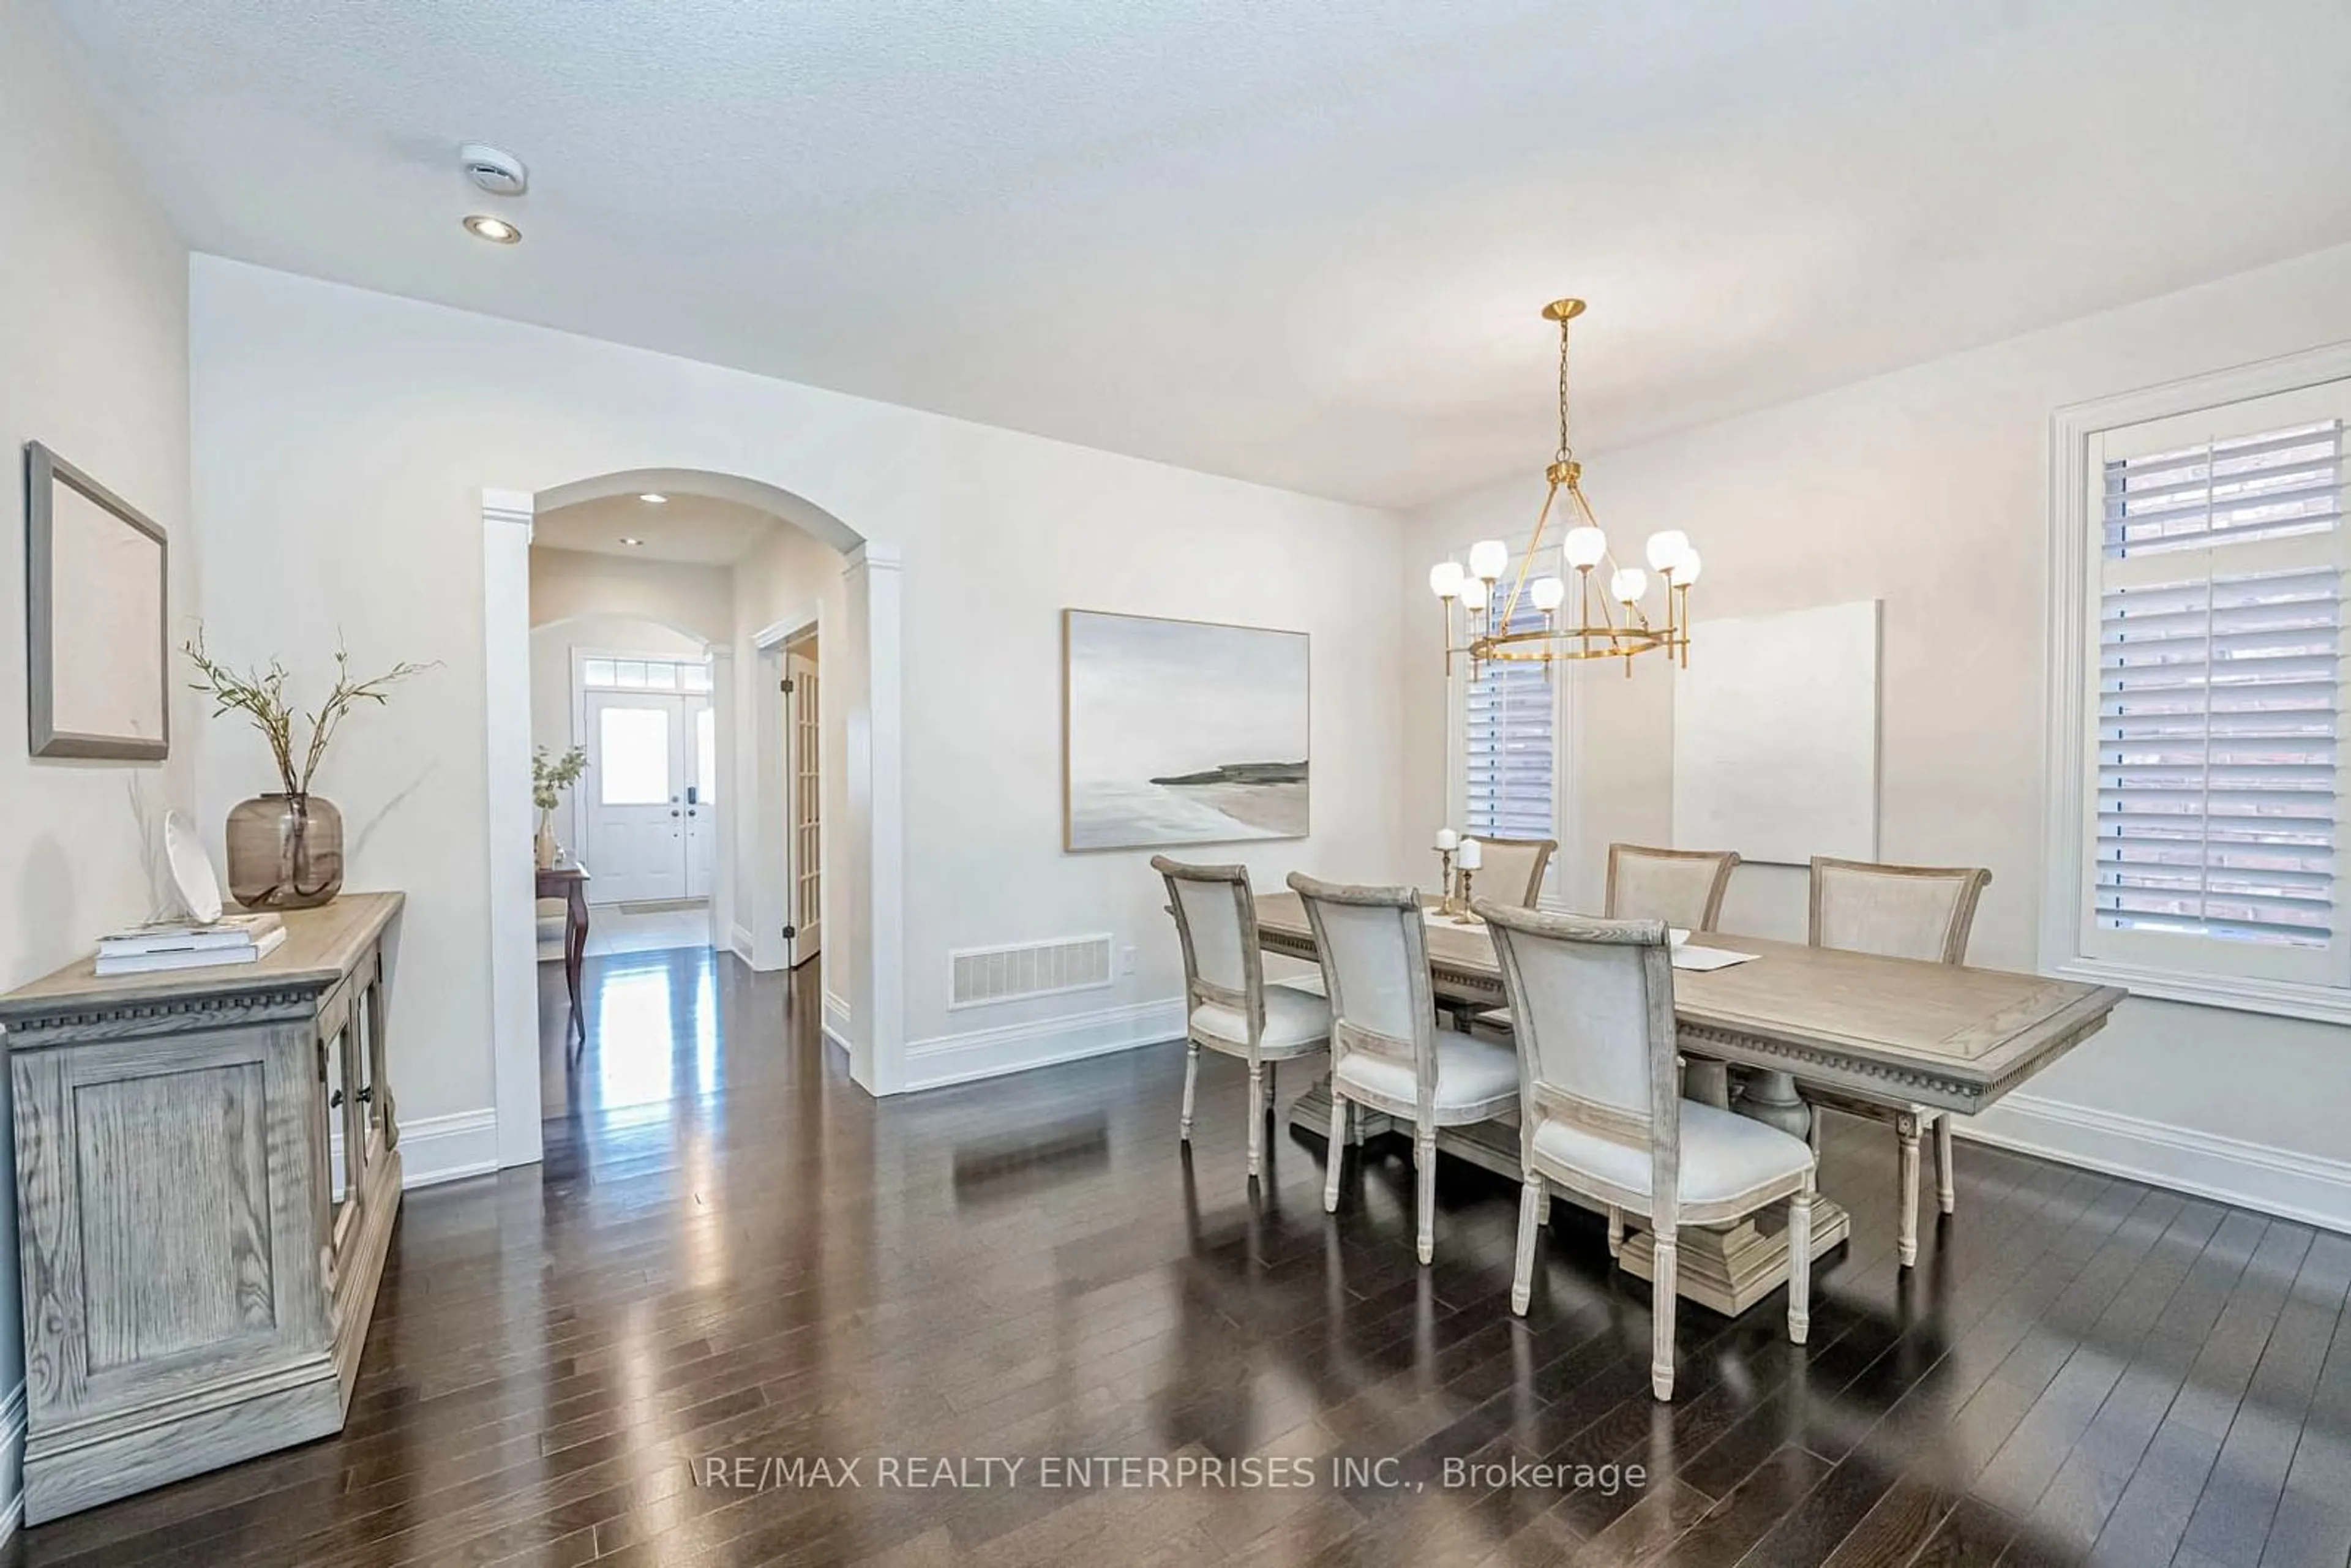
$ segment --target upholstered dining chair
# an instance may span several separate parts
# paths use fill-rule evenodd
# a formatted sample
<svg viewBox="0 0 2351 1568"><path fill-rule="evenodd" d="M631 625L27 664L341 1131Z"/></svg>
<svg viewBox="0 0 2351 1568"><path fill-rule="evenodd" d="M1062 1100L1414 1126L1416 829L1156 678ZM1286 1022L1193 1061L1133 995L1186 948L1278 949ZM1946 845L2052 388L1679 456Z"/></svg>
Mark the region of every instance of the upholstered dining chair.
<svg viewBox="0 0 2351 1568"><path fill-rule="evenodd" d="M1678 1083L1669 931L1665 922L1552 915L1479 900L1475 911L1489 923L1516 1028L1523 1186L1510 1308L1528 1312L1541 1207L1555 1186L1608 1209L1611 1253L1620 1250L1625 1214L1645 1218L1654 1238L1652 1391L1660 1401L1671 1399L1674 1383L1679 1227L1727 1225L1777 1202L1788 1203L1788 1333L1796 1344L1807 1340L1815 1155L1801 1139L1752 1119L1682 1097Z"/></svg>
<svg viewBox="0 0 2351 1568"><path fill-rule="evenodd" d="M1815 857L1812 858L1808 942L1816 946L1953 965L1963 963L1979 900L1992 878L1989 869L1913 866ZM1907 1103L1875 1101L1837 1092L1807 1092L1814 1106L1811 1136L1816 1151L1819 1140L1819 1106L1823 1103L1895 1126L1899 1148L1898 1256L1902 1267L1912 1266L1917 1257L1921 1132L1932 1126L1935 1142L1938 1208L1945 1215L1956 1211L1956 1195L1950 1113Z"/></svg>
<svg viewBox="0 0 2351 1568"><path fill-rule="evenodd" d="M1472 892L1483 896L1531 908L1538 904L1546 870L1558 847L1556 841L1489 838L1479 837L1482 866L1471 878Z"/></svg>
<svg viewBox="0 0 2351 1568"><path fill-rule="evenodd" d="M1292 873L1287 882L1302 898L1319 952L1330 1003L1332 1127L1324 1199L1325 1211L1336 1211L1349 1104L1362 1105L1412 1124L1416 1167L1416 1249L1422 1265L1432 1260L1436 1138L1438 1127L1484 1121L1517 1106L1519 1088L1517 1062L1510 1046L1437 1023L1420 894L1412 887L1343 886Z"/></svg>
<svg viewBox="0 0 2351 1568"><path fill-rule="evenodd" d="M1194 1120L1199 1051L1203 1047L1246 1061L1249 1072L1248 1177L1260 1177L1265 1124L1274 1093L1276 1063L1328 1050L1331 1019L1329 1006L1319 997L1265 980L1252 892L1246 866L1186 864L1156 855L1150 863L1165 881L1184 958L1186 981L1186 1060L1178 1137L1188 1145Z"/></svg>
<svg viewBox="0 0 2351 1568"><path fill-rule="evenodd" d="M1693 932L1715 931L1732 873L1741 861L1736 851L1684 851L1617 842L1609 846L1603 914L1609 919L1655 919Z"/></svg>

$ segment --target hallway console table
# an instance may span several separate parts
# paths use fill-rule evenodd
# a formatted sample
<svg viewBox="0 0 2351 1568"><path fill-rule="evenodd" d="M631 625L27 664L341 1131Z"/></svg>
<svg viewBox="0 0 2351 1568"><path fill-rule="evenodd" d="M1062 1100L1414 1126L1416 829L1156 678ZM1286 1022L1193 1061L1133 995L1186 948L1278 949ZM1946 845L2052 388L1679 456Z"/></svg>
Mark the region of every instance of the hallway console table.
<svg viewBox="0 0 2351 1568"><path fill-rule="evenodd" d="M0 998L13 1083L19 1254L26 1372L26 1519L35 1523L340 1429L400 1203L402 1165L385 1040L386 949L402 894L349 894L320 908L286 914L287 941L258 963L99 978L89 958Z"/></svg>
<svg viewBox="0 0 2351 1568"><path fill-rule="evenodd" d="M2120 989L2011 972L1872 956L1729 935L1708 934L1706 945L1757 955L1753 961L1707 972L1675 970L1675 1011L1688 1097L1729 1108L1727 1063L1780 1071L1832 1092L1970 1114L1987 1107L2099 1030L2126 994ZM1787 1265L1783 1218L1771 1214L1717 1229L1683 1228L1678 1293L1734 1316L1785 1282ZM1426 937L1434 988L1438 1003L1492 1009L1506 1003L1492 939L1482 928L1431 922ZM1521 1172L1516 1124L1496 1121L1439 1130L1437 1147L1516 1180ZM1260 944L1270 953L1312 961L1317 956L1311 931L1296 894L1260 894L1256 901ZM1846 1239L1851 1224L1844 1209L1824 1192L1813 1210L1813 1251L1816 1257ZM1290 1124L1319 1135L1330 1127L1328 1089L1320 1082L1291 1105ZM1628 1238L1620 1262L1637 1277L1649 1278L1650 1237ZM1808 1130L1810 1112L1801 1103L1769 1107L1776 1125L1792 1110L1798 1136ZM1386 1118L1363 1112L1357 1123L1364 1135L1389 1127Z"/></svg>

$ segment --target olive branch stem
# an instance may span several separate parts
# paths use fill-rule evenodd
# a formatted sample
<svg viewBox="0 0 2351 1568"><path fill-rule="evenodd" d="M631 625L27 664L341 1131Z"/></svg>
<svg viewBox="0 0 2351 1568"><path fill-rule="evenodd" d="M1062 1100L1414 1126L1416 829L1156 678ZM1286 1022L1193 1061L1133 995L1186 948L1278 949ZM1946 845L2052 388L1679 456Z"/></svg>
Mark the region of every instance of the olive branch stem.
<svg viewBox="0 0 2351 1568"><path fill-rule="evenodd" d="M207 694L214 703L214 717L242 711L267 742L287 796L306 798L332 738L352 708L364 702L384 706L392 685L434 665L402 661L379 675L360 679L351 677L348 650L339 645L335 654L335 679L316 711L304 712L286 691L290 674L275 655L266 665L238 670L210 655L202 626L182 650L204 678L191 684L191 689ZM308 735L297 765L297 721L308 725Z"/></svg>

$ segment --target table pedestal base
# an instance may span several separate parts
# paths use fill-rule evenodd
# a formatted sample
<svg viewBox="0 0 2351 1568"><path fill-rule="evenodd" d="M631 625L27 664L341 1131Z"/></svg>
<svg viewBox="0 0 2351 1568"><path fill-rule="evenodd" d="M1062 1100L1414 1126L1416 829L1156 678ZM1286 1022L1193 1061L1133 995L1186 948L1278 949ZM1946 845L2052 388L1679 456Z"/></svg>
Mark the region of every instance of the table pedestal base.
<svg viewBox="0 0 2351 1568"><path fill-rule="evenodd" d="M1677 1294L1728 1316L1738 1316L1784 1284L1789 1274L1785 1207L1779 1206L1724 1228L1679 1228ZM1813 1211L1812 1255L1816 1260L1849 1238L1850 1216L1834 1201L1816 1196ZM1654 1238L1647 1231L1629 1232L1617 1262L1625 1271L1646 1281L1654 1278Z"/></svg>
<svg viewBox="0 0 2351 1568"><path fill-rule="evenodd" d="M1785 1283L1788 1272L1785 1206L1778 1206L1725 1228L1681 1228L1677 1294L1727 1316L1737 1316ZM1513 1122L1496 1120L1438 1130L1437 1149L1517 1181L1522 1173L1518 1129ZM1813 1212L1812 1253L1815 1260L1848 1239L1850 1216L1832 1199L1816 1196ZM1290 1124L1327 1138L1332 1110L1326 1076L1318 1080L1289 1107ZM1645 1230L1629 1233L1618 1264L1639 1279L1652 1279L1654 1238ZM1358 1141L1392 1130L1410 1137L1410 1125L1382 1113L1357 1107L1354 1119ZM1559 1197L1589 1207L1563 1190Z"/></svg>

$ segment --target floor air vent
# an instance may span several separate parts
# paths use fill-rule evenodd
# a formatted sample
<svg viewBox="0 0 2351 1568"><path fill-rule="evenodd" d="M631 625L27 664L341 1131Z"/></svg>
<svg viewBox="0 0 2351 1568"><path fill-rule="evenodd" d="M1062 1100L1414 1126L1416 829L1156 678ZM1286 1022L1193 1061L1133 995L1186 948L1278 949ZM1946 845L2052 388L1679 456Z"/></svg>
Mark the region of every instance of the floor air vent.
<svg viewBox="0 0 2351 1568"><path fill-rule="evenodd" d="M1028 998L1108 987L1112 983L1113 937L1101 935L987 947L957 949L950 952L950 1009L975 1007Z"/></svg>

